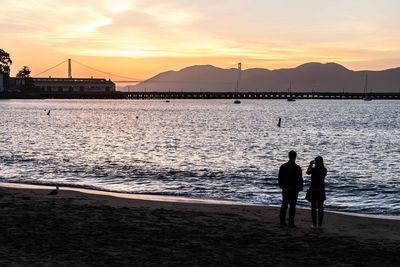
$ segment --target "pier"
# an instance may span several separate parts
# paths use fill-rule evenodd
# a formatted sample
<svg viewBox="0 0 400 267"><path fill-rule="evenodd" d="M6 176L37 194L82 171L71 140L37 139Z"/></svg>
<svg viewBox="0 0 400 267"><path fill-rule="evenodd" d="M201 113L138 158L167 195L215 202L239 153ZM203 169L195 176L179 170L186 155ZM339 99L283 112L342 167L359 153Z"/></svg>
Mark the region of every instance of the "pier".
<svg viewBox="0 0 400 267"><path fill-rule="evenodd" d="M211 92L118 92L122 98L131 99L237 99L287 99L291 98L296 99L364 99L365 95L364 93L348 93L318 92L293 92L289 93L283 92ZM369 93L368 96L372 99L400 99L400 93Z"/></svg>
<svg viewBox="0 0 400 267"><path fill-rule="evenodd" d="M241 99L245 100L256 99L287 99L291 98L296 100L309 99L334 100L363 100L366 96L369 98L375 100L400 100L400 92L394 93L369 93L365 96L365 93L321 92L245 92L121 92L118 91L114 92L95 93L67 92L48 92L26 93L0 93L0 99L133 99L215 99Z"/></svg>

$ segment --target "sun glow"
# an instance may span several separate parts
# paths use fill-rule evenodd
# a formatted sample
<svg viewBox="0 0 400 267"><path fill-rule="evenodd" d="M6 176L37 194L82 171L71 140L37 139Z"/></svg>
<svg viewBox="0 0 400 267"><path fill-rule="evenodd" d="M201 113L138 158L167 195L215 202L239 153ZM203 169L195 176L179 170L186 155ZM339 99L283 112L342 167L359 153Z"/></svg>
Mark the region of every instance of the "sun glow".
<svg viewBox="0 0 400 267"><path fill-rule="evenodd" d="M191 18L191 16L190 15L186 13L181 11L176 11L178 12L171 12L160 16L160 19L165 22L170 23L176 24L186 22L190 20Z"/></svg>
<svg viewBox="0 0 400 267"><path fill-rule="evenodd" d="M131 1L127 0L109 0L105 1L105 6L107 10L113 13L120 13L129 10L131 6Z"/></svg>
<svg viewBox="0 0 400 267"><path fill-rule="evenodd" d="M135 48L131 50L84 50L72 52L75 54L80 55L102 56L113 57L150 57L171 56L175 56L177 55L171 52L167 52L157 51L157 49L156 48L152 49L148 47L144 48Z"/></svg>
<svg viewBox="0 0 400 267"><path fill-rule="evenodd" d="M107 19L102 20L93 22L86 24L74 26L70 29L73 30L75 30L81 32L90 32L92 33L96 31L97 29L98 28L104 26L109 25L112 23L112 19L107 18Z"/></svg>

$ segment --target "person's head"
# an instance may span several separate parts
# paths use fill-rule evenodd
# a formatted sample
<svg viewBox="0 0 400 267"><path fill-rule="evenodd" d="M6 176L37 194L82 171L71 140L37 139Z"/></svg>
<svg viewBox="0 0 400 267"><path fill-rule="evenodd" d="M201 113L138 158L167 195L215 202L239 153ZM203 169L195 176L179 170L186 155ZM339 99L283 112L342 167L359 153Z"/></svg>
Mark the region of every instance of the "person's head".
<svg viewBox="0 0 400 267"><path fill-rule="evenodd" d="M323 158L321 156L317 156L315 159L315 167L324 167Z"/></svg>
<svg viewBox="0 0 400 267"><path fill-rule="evenodd" d="M289 156L289 160L294 161L296 160L296 157L297 155L295 151L290 151L288 155Z"/></svg>

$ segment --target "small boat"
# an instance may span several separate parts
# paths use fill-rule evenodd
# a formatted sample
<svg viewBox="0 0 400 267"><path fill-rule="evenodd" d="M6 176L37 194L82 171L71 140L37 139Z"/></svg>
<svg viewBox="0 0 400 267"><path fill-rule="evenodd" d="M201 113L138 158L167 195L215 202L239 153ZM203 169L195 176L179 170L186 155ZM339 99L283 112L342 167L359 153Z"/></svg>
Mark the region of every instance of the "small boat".
<svg viewBox="0 0 400 267"><path fill-rule="evenodd" d="M291 90L291 80L290 82L290 86L288 92L289 90L289 97L287 99L288 102L292 102L296 101L296 99L292 97Z"/></svg>
<svg viewBox="0 0 400 267"><path fill-rule="evenodd" d="M238 93L240 85L241 75L241 63L238 63L238 74L236 86L235 92L237 98L238 97ZM236 99L234 102L234 104L240 104L241 102L240 100Z"/></svg>
<svg viewBox="0 0 400 267"><path fill-rule="evenodd" d="M372 99L370 95L368 93L368 74L366 74L365 83L364 92L364 96L363 100L366 101L372 101Z"/></svg>

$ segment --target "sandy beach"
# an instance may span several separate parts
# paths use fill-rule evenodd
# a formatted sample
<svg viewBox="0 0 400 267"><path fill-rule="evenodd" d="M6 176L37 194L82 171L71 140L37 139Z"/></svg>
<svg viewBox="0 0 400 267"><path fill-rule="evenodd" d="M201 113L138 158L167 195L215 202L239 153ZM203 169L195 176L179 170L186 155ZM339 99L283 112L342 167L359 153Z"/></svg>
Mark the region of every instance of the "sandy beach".
<svg viewBox="0 0 400 267"><path fill-rule="evenodd" d="M310 210L297 209L296 220L297 228L281 227L278 222L279 207L243 205L243 203L188 201L161 198L151 197L139 199L118 197L105 194L92 194L61 188L60 194L53 196L47 194L51 191L45 187L31 189L5 187L3 184L0 188L0 266L7 266L264 266L400 266L400 220L364 217L326 212L324 230L311 230Z"/></svg>

